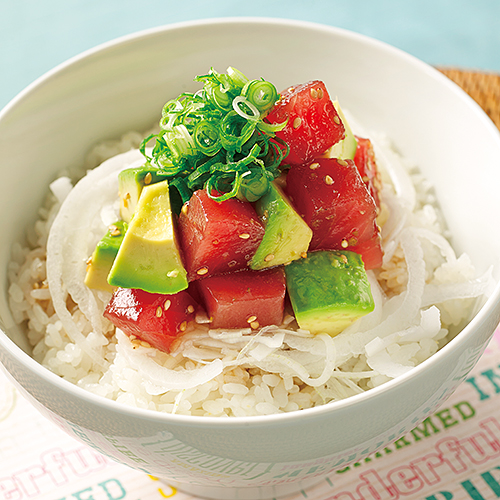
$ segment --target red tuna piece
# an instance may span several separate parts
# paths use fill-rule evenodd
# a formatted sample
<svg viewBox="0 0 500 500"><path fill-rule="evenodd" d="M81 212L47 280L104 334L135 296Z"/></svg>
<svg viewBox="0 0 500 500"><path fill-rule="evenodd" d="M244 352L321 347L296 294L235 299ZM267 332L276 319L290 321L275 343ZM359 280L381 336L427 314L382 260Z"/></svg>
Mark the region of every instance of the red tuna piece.
<svg viewBox="0 0 500 500"><path fill-rule="evenodd" d="M380 201L379 192L381 188L381 181L379 172L377 166L374 149L370 139L362 138L356 136L357 146L354 158L354 161L358 169L363 180L367 186L376 203L377 207L380 207Z"/></svg>
<svg viewBox="0 0 500 500"><path fill-rule="evenodd" d="M189 321L194 320L195 312L198 305L186 290L170 295L151 293L138 289L117 288L114 293L104 312L104 316L127 335L147 342L153 347L165 352L170 352L176 341L186 329Z"/></svg>
<svg viewBox="0 0 500 500"><path fill-rule="evenodd" d="M342 160L331 158L322 158L307 166L291 167L287 177L287 191L296 209L313 231L310 250L352 250L361 254L366 268L370 269L380 261L372 258L364 260L364 252L374 251L366 242L372 240L380 255L382 251L376 223L377 209L375 202L362 179L356 166L352 160Z"/></svg>
<svg viewBox="0 0 500 500"><path fill-rule="evenodd" d="M374 233L372 237L364 242L359 244L354 247L350 248L350 250L361 255L366 270L372 269L376 269L382 266L383 260L383 254L380 231L376 223L374 223Z"/></svg>
<svg viewBox="0 0 500 500"><path fill-rule="evenodd" d="M319 80L315 80L289 88L281 93L278 101L268 114L266 120L270 123L281 123L288 120L284 129L275 134L284 141L290 146L290 152L283 162L292 165L300 165L308 162L324 152L333 145L345 137L345 128L334 107L324 83Z"/></svg>
<svg viewBox="0 0 500 500"><path fill-rule="evenodd" d="M204 189L194 193L188 203L184 206L179 218L178 227L186 270L190 281L214 275L246 269L264 235L264 229L252 205L234 198L221 202L217 202L210 198Z"/></svg>
<svg viewBox="0 0 500 500"><path fill-rule="evenodd" d="M260 271L247 270L229 274L211 277L195 282L202 298L213 328L233 329L281 324L283 317L286 287L284 270L281 266Z"/></svg>

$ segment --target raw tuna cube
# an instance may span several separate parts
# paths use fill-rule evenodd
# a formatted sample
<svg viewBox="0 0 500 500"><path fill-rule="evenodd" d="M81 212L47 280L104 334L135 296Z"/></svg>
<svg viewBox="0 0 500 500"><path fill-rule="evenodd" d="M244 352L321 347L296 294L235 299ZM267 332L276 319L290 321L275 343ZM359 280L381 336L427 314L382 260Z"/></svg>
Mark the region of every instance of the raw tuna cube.
<svg viewBox="0 0 500 500"><path fill-rule="evenodd" d="M376 162L373 146L370 140L365 138L356 137L357 144L354 161L362 178L373 197L377 206L380 207L379 191L381 188L381 181Z"/></svg>
<svg viewBox="0 0 500 500"><path fill-rule="evenodd" d="M382 253L376 222L377 208L374 200L362 179L353 160L340 160L332 158L319 158L309 165L292 167L287 175L287 191L296 209L313 231L310 250L360 250L365 242L372 240L381 257ZM367 270L378 263L378 259L369 259L364 263Z"/></svg>
<svg viewBox="0 0 500 500"><path fill-rule="evenodd" d="M178 227L184 258L184 262L190 281L214 275L246 269L264 235L264 229L252 205L234 198L221 202L217 202L210 198L204 189L194 193L190 200L183 208L179 217Z"/></svg>
<svg viewBox="0 0 500 500"><path fill-rule="evenodd" d="M383 260L383 252L381 244L381 238L380 231L375 221L374 224L375 227L373 236L369 239L349 249L353 252L357 253L361 256L366 270L372 269L376 269L382 266Z"/></svg>
<svg viewBox="0 0 500 500"><path fill-rule="evenodd" d="M330 98L324 82L316 80L291 87L281 93L278 101L265 118L271 123L281 123L288 120L284 129L275 134L284 141L290 146L290 152L283 162L292 165L300 165L308 162L325 151L345 137L345 128Z"/></svg>
<svg viewBox="0 0 500 500"><path fill-rule="evenodd" d="M186 329L189 321L194 320L195 312L198 305L187 291L183 291L170 295L151 293L138 289L117 288L106 308L104 314L114 325L122 330L126 335L135 337L164 352L170 352L171 348L175 346L175 342Z"/></svg>
<svg viewBox="0 0 500 500"><path fill-rule="evenodd" d="M286 288L284 271L282 267L278 267L259 271L247 270L208 278L195 282L200 293L213 328L257 328L261 326L281 324L283 317L284 303Z"/></svg>

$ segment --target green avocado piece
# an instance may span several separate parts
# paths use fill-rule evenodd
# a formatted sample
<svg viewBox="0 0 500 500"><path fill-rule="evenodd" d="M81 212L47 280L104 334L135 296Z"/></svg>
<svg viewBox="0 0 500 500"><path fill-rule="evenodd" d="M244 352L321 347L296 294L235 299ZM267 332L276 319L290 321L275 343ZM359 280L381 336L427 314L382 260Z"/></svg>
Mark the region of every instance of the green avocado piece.
<svg viewBox="0 0 500 500"><path fill-rule="evenodd" d="M372 311L375 307L368 278L360 255L350 251L318 251L309 253L307 258L296 261L285 267L287 288L294 313L300 328L308 330L314 334L325 333L335 336L356 320Z"/></svg>
<svg viewBox="0 0 500 500"><path fill-rule="evenodd" d="M265 228L264 236L251 261L250 268L257 270L289 263L294 260L301 258L307 251L312 237L312 231L292 206L287 197L276 183L272 182L267 193L255 202L255 208Z"/></svg>
<svg viewBox="0 0 500 500"><path fill-rule="evenodd" d="M161 172L158 168L146 164L140 167L125 169L118 174L120 202L120 214L123 220L129 223L131 220L144 186L165 180L165 174Z"/></svg>
<svg viewBox="0 0 500 500"><path fill-rule="evenodd" d="M87 263L87 269L86 276L84 281L85 285L92 289L104 290L112 292L114 289L107 281L107 277L126 233L128 225L123 221L118 221L109 226L107 233L104 236L98 243L91 257Z"/></svg>
<svg viewBox="0 0 500 500"><path fill-rule="evenodd" d="M345 128L345 138L332 146L330 149L328 156L332 158L345 159L354 159L357 147L357 141L346 119L338 101L336 99L333 104Z"/></svg>
<svg viewBox="0 0 500 500"><path fill-rule="evenodd" d="M176 234L170 202L168 181L167 180L144 186L135 211L108 277L108 283L113 286L117 286L125 288L136 288L153 293L174 294L188 287L186 272L183 266Z"/></svg>

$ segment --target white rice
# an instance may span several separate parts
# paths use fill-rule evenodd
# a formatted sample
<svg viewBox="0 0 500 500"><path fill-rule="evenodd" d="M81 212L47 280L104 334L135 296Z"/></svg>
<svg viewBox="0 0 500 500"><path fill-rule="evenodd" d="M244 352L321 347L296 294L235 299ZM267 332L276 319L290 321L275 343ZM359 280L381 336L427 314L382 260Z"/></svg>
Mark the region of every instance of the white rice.
<svg viewBox="0 0 500 500"><path fill-rule="evenodd" d="M376 309L333 338L325 334L314 336L298 328L293 317L287 314L282 325L262 328L257 334L250 330L230 331L210 330L203 316L188 329L177 352L167 354L131 341L101 316L110 295L104 292L82 291L81 277L74 275L73 269L85 270L85 263L76 259L75 267L60 271L71 277L59 287L60 275L47 277L47 239L56 215L73 186L68 177L61 177L51 185L51 191L25 246L15 243L9 269L10 305L15 322L25 329L36 360L63 378L91 392L127 405L164 412L192 415L227 416L265 415L308 408L349 397L377 386L412 369L442 347L470 318L478 298L487 294L492 284L490 273L478 277L467 255L456 256L445 237L446 233L431 187L413 166L396 154L385 139L371 134L384 183L381 198L384 206L382 231L385 254L383 268L368 272ZM91 152L84 168L89 169L114 156L139 146L142 135L130 132L119 141L101 144ZM113 205L101 211L89 249L100 236L99 228L108 225L114 213ZM80 251L88 257L92 251L85 247Z"/></svg>

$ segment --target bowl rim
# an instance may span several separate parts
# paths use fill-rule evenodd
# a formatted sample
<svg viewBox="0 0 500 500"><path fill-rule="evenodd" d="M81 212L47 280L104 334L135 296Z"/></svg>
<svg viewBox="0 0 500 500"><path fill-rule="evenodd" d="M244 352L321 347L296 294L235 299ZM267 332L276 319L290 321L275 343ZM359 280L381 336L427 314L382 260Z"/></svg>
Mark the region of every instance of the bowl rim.
<svg viewBox="0 0 500 500"><path fill-rule="evenodd" d="M352 406L377 397L417 377L429 367L437 364L447 353L456 349L470 337L481 323L487 322L490 314L496 309L500 311L500 284L497 283L494 290L470 322L461 330L459 334L429 358L406 373L365 392L337 401L311 408L290 412L268 415L224 418L208 416L198 416L174 414L134 407L97 395L62 378L40 364L16 344L5 332L1 331L0 340L0 347L45 382L56 387L62 392L71 394L85 402L110 411L124 414L161 424L180 424L186 426L200 426L240 428L238 427L280 425L284 422L290 422L314 419L335 411L347 410ZM268 25L322 32L328 35L352 39L391 54L397 58L404 59L466 101L497 137L500 150L500 132L483 110L467 93L435 68L412 55L383 41L346 29L314 22L291 19L267 17L217 17L166 24L130 33L94 46L62 62L36 79L9 101L0 112L0 122L36 88L47 84L60 73L88 59L121 45L132 44L138 40L157 36L163 33L218 26L224 24Z"/></svg>

